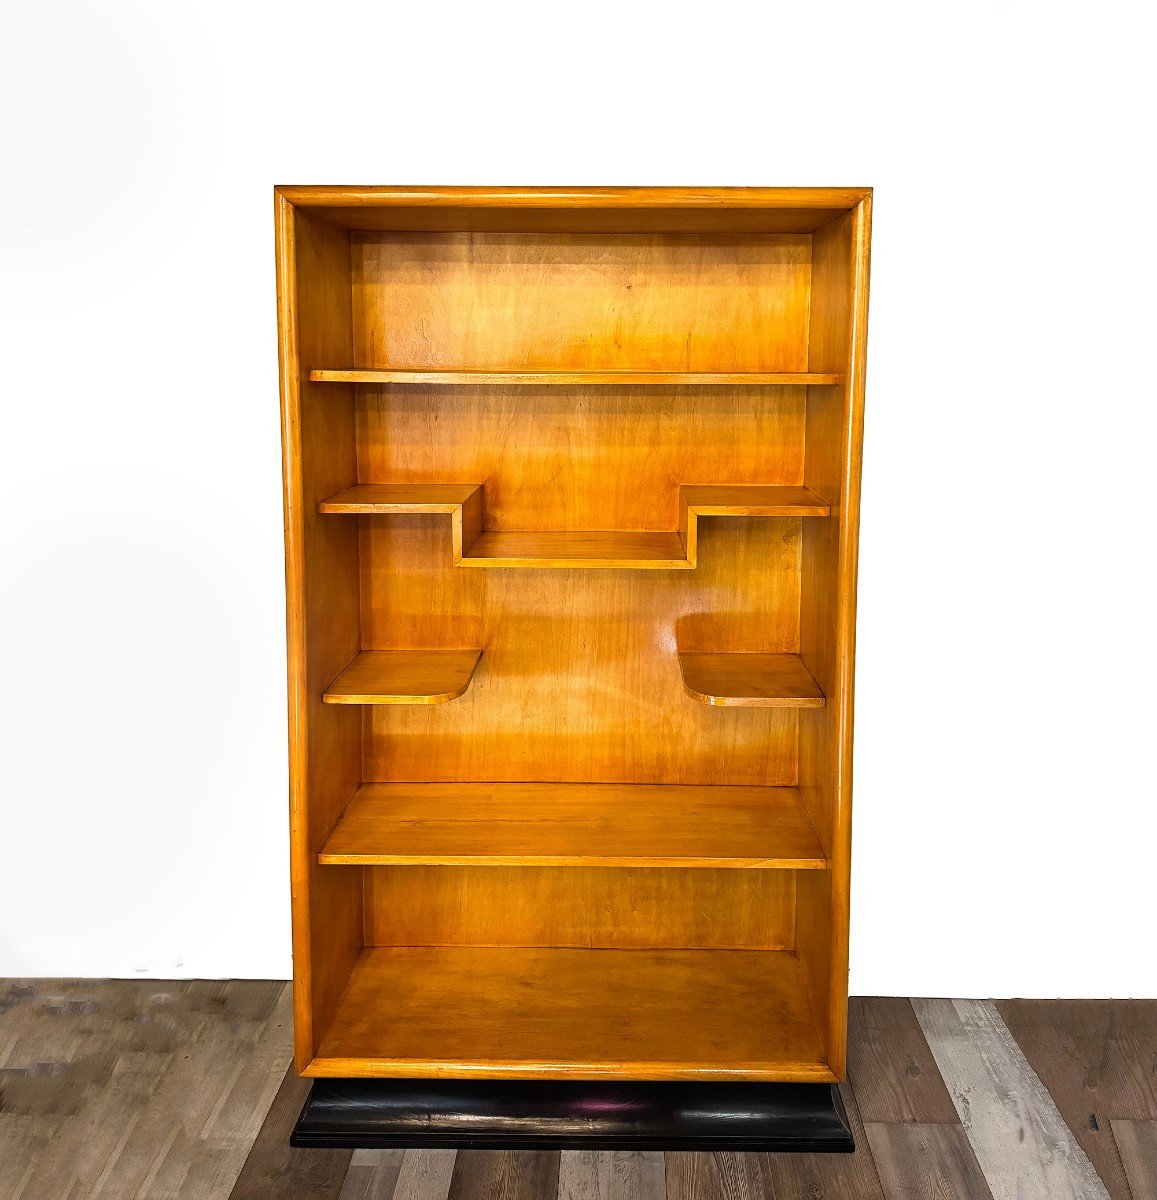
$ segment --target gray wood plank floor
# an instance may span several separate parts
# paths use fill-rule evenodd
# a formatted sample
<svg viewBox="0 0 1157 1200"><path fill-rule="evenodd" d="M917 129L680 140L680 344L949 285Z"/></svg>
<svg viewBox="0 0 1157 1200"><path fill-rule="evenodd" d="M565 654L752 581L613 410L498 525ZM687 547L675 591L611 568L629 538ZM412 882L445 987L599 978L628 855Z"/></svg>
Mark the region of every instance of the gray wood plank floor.
<svg viewBox="0 0 1157 1200"><path fill-rule="evenodd" d="M289 1072L292 998L284 982L0 981L0 1200L513 1200L1007 1200L1100 1199L1157 1200L1157 1001L999 1001L856 999L851 1003L848 1081L842 1089L859 1147L853 1156L619 1153L601 1152L295 1151L286 1140L309 1086Z"/></svg>

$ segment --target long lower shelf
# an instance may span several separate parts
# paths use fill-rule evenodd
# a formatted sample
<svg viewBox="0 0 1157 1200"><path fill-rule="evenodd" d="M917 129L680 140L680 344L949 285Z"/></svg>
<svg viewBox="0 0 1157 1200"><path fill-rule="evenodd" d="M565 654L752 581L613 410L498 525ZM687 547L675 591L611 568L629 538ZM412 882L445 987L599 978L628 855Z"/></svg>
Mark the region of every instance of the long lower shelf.
<svg viewBox="0 0 1157 1200"><path fill-rule="evenodd" d="M623 784L495 783L379 783L362 785L318 855L321 864L354 865L619 866L817 869L827 866L824 853L796 787Z"/></svg>
<svg viewBox="0 0 1157 1200"><path fill-rule="evenodd" d="M833 1081L795 954L785 951L405 947L364 949L306 1075L336 1077L435 1077L449 1074L482 1078L758 1079L788 1081Z"/></svg>

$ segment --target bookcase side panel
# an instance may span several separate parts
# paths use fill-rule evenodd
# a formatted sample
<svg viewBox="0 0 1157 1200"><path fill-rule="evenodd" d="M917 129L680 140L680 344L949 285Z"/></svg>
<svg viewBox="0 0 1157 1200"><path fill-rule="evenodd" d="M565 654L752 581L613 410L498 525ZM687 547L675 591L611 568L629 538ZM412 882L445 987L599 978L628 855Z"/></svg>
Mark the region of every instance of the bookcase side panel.
<svg viewBox="0 0 1157 1200"><path fill-rule="evenodd" d="M829 522L804 522L800 633L800 651L827 697L827 707L800 713L799 786L829 860L829 870L799 882L796 945L819 1023L826 1030L829 1065L842 1078L845 1064L850 870L851 782L856 581L870 216L870 198L813 235L813 281L809 354L810 369L843 372L845 384L809 388L804 482L833 506Z"/></svg>
<svg viewBox="0 0 1157 1200"><path fill-rule="evenodd" d="M295 1060L299 1072L309 1064L362 948L362 895L360 871L328 871L317 864L316 852L360 782L360 712L322 703L323 690L359 650L357 522L327 520L317 512L317 503L356 479L353 389L308 383L311 365L352 354L349 233L292 207L281 197L277 207L279 336L282 378L290 744L291 853L295 1006Z"/></svg>

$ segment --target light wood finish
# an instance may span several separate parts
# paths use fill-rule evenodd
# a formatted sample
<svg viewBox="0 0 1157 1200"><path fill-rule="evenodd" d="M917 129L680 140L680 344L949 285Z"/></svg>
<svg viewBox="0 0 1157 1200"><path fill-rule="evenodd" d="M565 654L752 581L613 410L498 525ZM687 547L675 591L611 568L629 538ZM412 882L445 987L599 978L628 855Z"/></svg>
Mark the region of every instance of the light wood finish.
<svg viewBox="0 0 1157 1200"><path fill-rule="evenodd" d="M680 1078L830 1080L795 957L789 953L680 950L612 950L474 947L373 949L363 952L309 1075L420 1077L448 1074L465 1077Z"/></svg>
<svg viewBox="0 0 1157 1200"><path fill-rule="evenodd" d="M352 353L352 287L348 235L279 197L276 206L277 290L284 476L290 769L291 884L293 899L295 1062L301 1070L315 1054L319 1030L326 1026L361 948L361 891L355 879L319 868L315 853L360 781L361 723L357 711L321 703L323 690L360 649L357 528L318 515L317 503L357 476L353 388L313 385L306 380L302 364Z"/></svg>
<svg viewBox="0 0 1157 1200"><path fill-rule="evenodd" d="M644 569L667 570L693 568L676 533L587 532L483 532L458 564L465 567L482 567Z"/></svg>
<svg viewBox="0 0 1157 1200"><path fill-rule="evenodd" d="M591 233L667 231L704 232L809 232L817 230L870 197L870 188L687 188L627 187L605 188L360 187L282 186L276 192L289 203L313 210L319 216L350 229L411 231L415 230L579 232Z"/></svg>
<svg viewBox="0 0 1157 1200"><path fill-rule="evenodd" d="M778 1036L761 1009L808 1013L810 1078L842 1077L845 1048L852 671L870 195L864 189L283 189L278 194L290 646L297 1067L305 1070L340 1027L355 1021L354 962L387 961L405 994L420 954L564 954L577 979L597 955L625 955L621 974L641 987L656 954L692 955L685 963L763 963L759 1001L734 1017L736 1039ZM356 657L466 647L485 655L468 689L447 704L325 704L322 694ZM772 805L759 829L706 819L695 830L678 804L664 812L640 789L611 817L547 814L542 785L797 788L803 807ZM373 784L523 785L518 805L442 803L383 833L392 844L324 862L326 843L358 825ZM692 703L683 687L680 654L750 668L760 655L805 662L816 687L706 686L704 698L827 704L824 708ZM572 1068L534 1057L567 1032L571 1016L547 1012L513 1068L545 1078ZM453 1009L453 972L430 974L425 1002ZM650 1067L679 1077L672 1024ZM415 697L418 688L356 686L346 698ZM775 1078L735 1047L732 1077ZM788 850L779 816L808 833L807 852ZM370 1053L349 1068L367 1074L390 1069ZM603 1064L626 1078L647 1063ZM699 1005L715 1003L709 967ZM428 1060L415 1074L451 1069Z"/></svg>
<svg viewBox="0 0 1157 1200"><path fill-rule="evenodd" d="M537 784L370 784L361 787L319 854L320 863L352 865L609 866L817 869L826 866L819 844L795 789L691 786Z"/></svg>
<svg viewBox="0 0 1157 1200"><path fill-rule="evenodd" d="M813 235L811 304L809 312L809 364L812 369L837 371L846 377L843 386L808 389L804 484L833 505L830 520L802 522L801 594L798 648L826 698L826 707L800 712L797 780L831 864L830 873L803 881L798 891L796 939L812 999L827 1034L827 1054L837 1074L843 1075L846 1057L851 858L851 807L856 599L872 197Z"/></svg>
<svg viewBox="0 0 1157 1200"><path fill-rule="evenodd" d="M699 517L781 517L828 516L831 507L806 488L774 485L693 486L680 488L678 532L512 532L482 531L485 520L482 487L466 485L418 484L360 484L320 503L319 512L329 514L380 515L450 514L452 558L456 566L479 567L646 569L689 569L697 566Z"/></svg>
<svg viewBox="0 0 1157 1200"><path fill-rule="evenodd" d="M807 373L811 239L800 235L709 235L662 234L590 236L480 233L352 234L358 310L353 369L391 371L400 363L432 371L694 373ZM341 361L330 358L309 364L317 369Z"/></svg>
<svg viewBox="0 0 1157 1200"><path fill-rule="evenodd" d="M745 707L816 708L825 706L825 698L800 656L792 654L741 653L679 653L679 665L685 690L690 697L707 705Z"/></svg>
<svg viewBox="0 0 1157 1200"><path fill-rule="evenodd" d="M827 517L830 512L829 504L807 488L776 486L741 485L737 486L685 486L681 488L681 501L690 516L744 516L785 517L804 516Z"/></svg>
<svg viewBox="0 0 1157 1200"><path fill-rule="evenodd" d="M398 369L359 369L323 368L310 371L310 381L367 384L419 384L509 386L714 386L728 385L749 386L792 386L841 383L840 375L796 372L568 371L551 371L541 372Z"/></svg>
<svg viewBox="0 0 1157 1200"><path fill-rule="evenodd" d="M577 1151L562 1151L559 1171L558 1200L666 1200L664 1157L663 1152L581 1150Z"/></svg>
<svg viewBox="0 0 1157 1200"><path fill-rule="evenodd" d="M362 645L375 649L466 644L484 648L484 664L470 690L450 705L372 708L364 749L364 782L517 781L795 785L798 709L712 709L689 701L681 683L676 651L795 651L798 637L799 520L725 519L703 537L696 571L461 570L453 567L444 516L362 520Z"/></svg>
<svg viewBox="0 0 1157 1200"><path fill-rule="evenodd" d="M475 649L424 649L417 650L363 651L333 680L323 695L324 703L350 705L411 704L439 704L455 699L464 694L470 684L482 653Z"/></svg>
<svg viewBox="0 0 1157 1200"><path fill-rule="evenodd" d="M414 483L397 485L380 484L356 485L321 502L318 507L319 512L325 514L381 515L447 514L451 516L452 561L459 563L465 549L475 541L482 529L483 515L483 497L481 486Z"/></svg>
<svg viewBox="0 0 1157 1200"><path fill-rule="evenodd" d="M1108 1192L1061 1116L1053 1100L989 1001L917 1000L912 1004L995 1200L1015 1200L1026 1195L1048 1197L1052 1200L1109 1200ZM973 1102L979 1095L989 1099L983 1106Z"/></svg>
<svg viewBox="0 0 1157 1200"><path fill-rule="evenodd" d="M604 868L404 866L365 868L366 945L538 946L782 950L793 946L797 872L785 870L735 870L727 868Z"/></svg>

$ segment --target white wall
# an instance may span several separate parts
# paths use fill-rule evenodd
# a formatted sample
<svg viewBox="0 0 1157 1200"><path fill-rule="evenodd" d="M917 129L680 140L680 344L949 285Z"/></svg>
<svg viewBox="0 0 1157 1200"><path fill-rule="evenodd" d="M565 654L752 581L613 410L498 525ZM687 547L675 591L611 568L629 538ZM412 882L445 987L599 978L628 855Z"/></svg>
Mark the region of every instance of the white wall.
<svg viewBox="0 0 1157 1200"><path fill-rule="evenodd" d="M271 193L273 183L868 184L876 188L861 588L852 990L860 993L1157 996L1154 920L1153 639L1154 251L1150 77L1139 5L767 5L222 3L28 2L3 6L0 375L1 664L0 975L284 976L289 972L282 569Z"/></svg>

